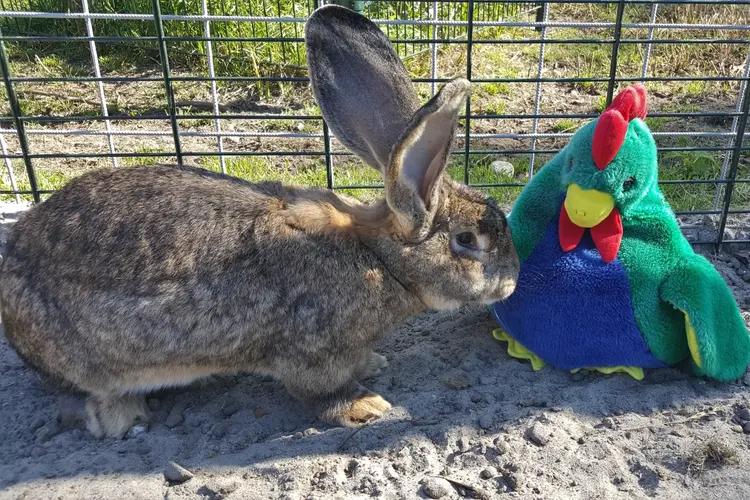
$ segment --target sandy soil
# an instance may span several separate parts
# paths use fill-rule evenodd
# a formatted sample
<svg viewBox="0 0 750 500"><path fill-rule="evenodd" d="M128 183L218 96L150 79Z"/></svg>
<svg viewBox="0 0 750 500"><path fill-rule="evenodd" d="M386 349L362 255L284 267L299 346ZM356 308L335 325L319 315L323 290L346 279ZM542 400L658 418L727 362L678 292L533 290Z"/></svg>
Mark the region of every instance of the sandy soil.
<svg viewBox="0 0 750 500"><path fill-rule="evenodd" d="M0 498L248 499L263 498L500 498L635 499L656 497L674 499L750 499L750 434L743 433L744 416L750 419L750 373L737 383L722 384L696 379L676 369L651 370L640 383L624 375L572 374L549 368L534 373L528 364L510 358L490 333L495 326L484 307L469 306L453 313L426 313L388 334L379 350L390 359L390 368L367 384L395 405L388 417L356 431L324 425L274 381L251 376L221 377L193 387L158 392L149 401L154 417L149 429L141 428L123 440L95 440L60 405L64 397L49 390L2 340L0 346ZM750 307L750 289L746 253L717 255L715 262L745 311ZM193 477L183 482L168 482L164 475L171 460L188 470ZM17 208L5 204L0 225L0 253L7 228L17 217Z"/></svg>

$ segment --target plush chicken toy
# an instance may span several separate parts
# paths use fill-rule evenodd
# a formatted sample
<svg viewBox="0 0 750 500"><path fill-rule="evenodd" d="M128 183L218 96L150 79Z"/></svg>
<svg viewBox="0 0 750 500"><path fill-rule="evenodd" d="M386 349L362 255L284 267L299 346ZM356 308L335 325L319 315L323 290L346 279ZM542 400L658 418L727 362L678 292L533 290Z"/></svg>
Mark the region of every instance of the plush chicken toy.
<svg viewBox="0 0 750 500"><path fill-rule="evenodd" d="M508 342L508 351L512 356L530 360L535 371L546 364L573 371L584 368L610 373L623 370L639 380L644 377L643 369L675 365L689 358L696 373L725 382L742 376L750 360L750 337L736 303L724 280L706 259L695 253L681 232L674 214L657 185L657 148L644 119L647 111L645 86L635 85L622 90L600 117L584 126L572 137L570 143L535 175L520 195L508 219L522 264L517 288L508 300L493 304L491 309L503 329L494 331L495 337Z"/></svg>

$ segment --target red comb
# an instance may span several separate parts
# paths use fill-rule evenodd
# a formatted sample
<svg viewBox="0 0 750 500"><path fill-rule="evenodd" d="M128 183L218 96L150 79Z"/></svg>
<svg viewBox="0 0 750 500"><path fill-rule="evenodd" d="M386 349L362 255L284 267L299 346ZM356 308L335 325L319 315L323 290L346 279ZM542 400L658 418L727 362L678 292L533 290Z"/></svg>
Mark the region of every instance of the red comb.
<svg viewBox="0 0 750 500"><path fill-rule="evenodd" d="M635 118L645 119L647 111L646 87L642 84L637 84L626 88L617 95L607 109L602 114L599 119L594 132L592 144L592 153L594 161L598 169L602 170L613 160L623 143L627 132L629 122Z"/></svg>

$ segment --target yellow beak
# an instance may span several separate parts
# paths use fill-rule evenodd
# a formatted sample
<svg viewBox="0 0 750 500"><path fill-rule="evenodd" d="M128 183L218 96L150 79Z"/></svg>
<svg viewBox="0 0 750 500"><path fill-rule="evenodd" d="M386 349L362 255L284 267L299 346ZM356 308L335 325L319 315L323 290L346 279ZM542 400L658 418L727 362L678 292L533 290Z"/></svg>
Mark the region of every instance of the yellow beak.
<svg viewBox="0 0 750 500"><path fill-rule="evenodd" d="M579 227L588 228L592 228L600 223L609 216L614 207L614 200L611 195L597 190L583 190L576 184L571 184L568 188L564 206L571 221Z"/></svg>

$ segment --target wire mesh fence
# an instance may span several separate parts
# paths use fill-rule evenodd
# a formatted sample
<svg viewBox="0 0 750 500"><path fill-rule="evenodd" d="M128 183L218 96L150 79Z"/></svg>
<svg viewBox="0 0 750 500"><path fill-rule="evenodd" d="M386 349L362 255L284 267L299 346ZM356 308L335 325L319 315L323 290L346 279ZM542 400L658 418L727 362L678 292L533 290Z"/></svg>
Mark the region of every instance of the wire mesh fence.
<svg viewBox="0 0 750 500"><path fill-rule="evenodd" d="M328 131L310 92L305 62L304 21L321 2L307 0L0 0L0 52L5 93L0 100L0 145L5 171L0 181L0 199L38 201L75 176L91 169L168 162L186 162L252 180L272 179L329 187L368 199L383 186L378 174L348 154ZM738 1L556 0L547 2L470 0L442 1L342 1L375 21L391 39L411 75L420 98L427 100L441 83L459 75L470 79L475 87L461 120L448 172L458 180L488 191L508 207L534 172L564 146L577 127L599 115L620 87L642 80L650 90L650 111L647 121L659 145L661 186L694 243L750 242L750 148L747 144L750 95L750 1Z"/></svg>

